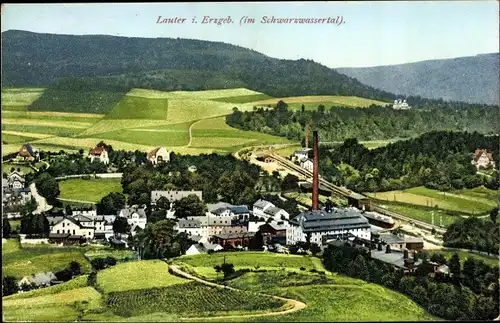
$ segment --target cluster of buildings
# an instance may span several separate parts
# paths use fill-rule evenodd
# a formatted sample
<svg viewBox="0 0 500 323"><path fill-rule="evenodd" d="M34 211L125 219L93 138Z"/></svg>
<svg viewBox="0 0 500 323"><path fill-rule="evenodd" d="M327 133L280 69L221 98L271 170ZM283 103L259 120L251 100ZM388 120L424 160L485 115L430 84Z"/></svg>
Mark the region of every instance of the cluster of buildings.
<svg viewBox="0 0 500 323"><path fill-rule="evenodd" d="M406 100L396 99L395 101L394 99L393 109L400 110L406 110L411 108L411 106L409 106Z"/></svg>
<svg viewBox="0 0 500 323"><path fill-rule="evenodd" d="M74 244L78 244L90 240L106 240L118 245L128 246L125 240L129 234L133 236L141 229L145 229L147 223L147 219L145 211L147 207L134 205L123 209L116 215L97 215L97 210L79 210L73 211L73 215L57 216L46 216L50 227L49 242L53 243ZM114 231L113 224L117 217L121 217L126 219L131 228L130 233L117 235Z"/></svg>
<svg viewBox="0 0 500 323"><path fill-rule="evenodd" d="M298 163L297 164L301 167L307 170L312 172L314 163L312 157L313 152L311 148L302 148L299 150L295 151L291 157L292 162Z"/></svg>
<svg viewBox="0 0 500 323"><path fill-rule="evenodd" d="M2 205L4 209L9 217L15 217L20 215L20 211L23 205L24 205L30 201L32 197L32 194L30 188L26 187L26 181L22 172L21 172L19 168L9 174L6 178L2 177Z"/></svg>

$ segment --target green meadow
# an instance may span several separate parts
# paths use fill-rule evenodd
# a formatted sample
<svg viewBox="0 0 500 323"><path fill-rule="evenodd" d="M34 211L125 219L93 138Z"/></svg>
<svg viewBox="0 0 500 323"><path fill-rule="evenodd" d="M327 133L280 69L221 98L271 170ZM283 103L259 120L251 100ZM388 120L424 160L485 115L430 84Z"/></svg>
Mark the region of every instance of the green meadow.
<svg viewBox="0 0 500 323"><path fill-rule="evenodd" d="M59 198L64 199L86 201L96 203L100 201L103 197L112 192L122 192L121 180L119 178L115 179L70 179L59 181L60 194Z"/></svg>

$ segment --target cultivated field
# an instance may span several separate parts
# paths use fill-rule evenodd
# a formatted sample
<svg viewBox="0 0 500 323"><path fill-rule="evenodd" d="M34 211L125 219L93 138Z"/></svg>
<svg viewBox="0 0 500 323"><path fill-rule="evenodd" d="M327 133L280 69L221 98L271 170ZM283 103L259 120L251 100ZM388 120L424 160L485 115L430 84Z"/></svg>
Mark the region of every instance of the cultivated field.
<svg viewBox="0 0 500 323"><path fill-rule="evenodd" d="M480 216L487 215L497 205L495 200L497 192L484 187L480 187L472 189L466 189L445 193L423 187L416 187L403 191L393 191L377 193L369 193L367 194L377 200L379 204L388 209L428 223L432 223L432 213L434 213L434 225L441 225L446 226L457 220L459 215L468 216Z"/></svg>
<svg viewBox="0 0 500 323"><path fill-rule="evenodd" d="M99 202L103 197L112 192L122 192L121 180L119 179L93 179L89 180L81 179L70 179L59 181L60 193L61 191L59 198L64 199L86 201L93 203Z"/></svg>
<svg viewBox="0 0 500 323"><path fill-rule="evenodd" d="M253 105L265 107L269 105L273 107L281 100L288 104L289 109L301 109L303 104L306 110L316 110L319 105L324 105L327 110L332 106L359 107L368 107L373 104L376 105L385 105L390 103L351 96L299 96L297 97L288 97L271 99L252 102Z"/></svg>
<svg viewBox="0 0 500 323"><path fill-rule="evenodd" d="M168 269L168 265L164 262L160 260L147 260L122 263L99 272L97 278L97 283L106 293L131 290L143 289L147 289L155 287L164 287L172 285L187 283L188 281L182 278L169 274Z"/></svg>
<svg viewBox="0 0 500 323"><path fill-rule="evenodd" d="M188 268L205 277L214 278L209 269L214 273L213 265L222 263L225 254L227 262L235 264L235 269L248 268L256 270L269 270L265 272L250 272L229 282L229 286L249 291L263 292L269 294L295 299L307 303L307 308L287 315L252 318L244 321L366 321L370 320L383 321L433 320L433 317L425 313L423 309L403 295L377 285L327 272L325 276L310 272L311 269L324 270L319 258L303 256L283 255L260 252L235 252L209 255L185 256L176 259L184 264L189 264ZM241 321L236 318L224 321ZM301 266L306 268L305 272L300 270Z"/></svg>
<svg viewBox="0 0 500 323"><path fill-rule="evenodd" d="M126 93L112 90L106 91L79 91L77 97L60 97L69 93L64 84L59 84L53 89L17 89L3 90L2 94L6 99L2 101L2 121L3 155L19 151L19 145L25 142L31 143L34 147L52 151L67 150L76 151L82 148L87 151L102 139L116 149L148 151L160 145L181 154L220 153L231 153L248 146L292 143L286 139L257 132L243 131L229 127L224 120L224 116L231 114L234 108L243 111L251 111L257 105L276 104L279 99L274 99L265 94L243 88L219 90L197 91L175 91L171 92L143 89L133 89ZM364 107L381 102L355 97L329 96L285 97L284 100L291 105L299 107L303 103L316 107L320 104ZM27 111L26 106L33 103L33 110ZM79 103L82 107L74 107Z"/></svg>

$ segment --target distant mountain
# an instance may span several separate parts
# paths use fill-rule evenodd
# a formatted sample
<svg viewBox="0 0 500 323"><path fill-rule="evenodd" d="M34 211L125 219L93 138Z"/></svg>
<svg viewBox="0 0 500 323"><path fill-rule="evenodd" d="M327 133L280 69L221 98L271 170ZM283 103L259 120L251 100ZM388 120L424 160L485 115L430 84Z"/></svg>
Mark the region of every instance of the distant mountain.
<svg viewBox="0 0 500 323"><path fill-rule="evenodd" d="M107 78L103 83L131 87L137 87L167 90L195 90L243 87L277 97L305 95L339 95L356 96L385 101L393 100L395 95L363 84L356 80L327 67L309 60L282 60L269 57L252 50L224 43L195 40L164 38L135 38L100 35L67 35L45 34L14 30L2 32L2 82L4 87L35 86L47 86L65 77L90 77Z"/></svg>
<svg viewBox="0 0 500 323"><path fill-rule="evenodd" d="M499 104L499 53L494 53L450 59L430 60L407 64L361 68L336 68L337 71L354 78L363 83L388 92L438 99L469 102L474 103Z"/></svg>

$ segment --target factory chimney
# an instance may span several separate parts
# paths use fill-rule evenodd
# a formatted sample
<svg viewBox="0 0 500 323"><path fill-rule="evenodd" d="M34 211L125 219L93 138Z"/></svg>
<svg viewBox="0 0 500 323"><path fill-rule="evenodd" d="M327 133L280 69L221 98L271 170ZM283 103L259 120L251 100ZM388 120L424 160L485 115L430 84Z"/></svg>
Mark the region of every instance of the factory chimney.
<svg viewBox="0 0 500 323"><path fill-rule="evenodd" d="M313 131L313 152L314 156L313 163L313 184L312 191L313 189L312 196L312 210L318 210L318 201L319 179L319 154L318 139L318 135L317 131Z"/></svg>

